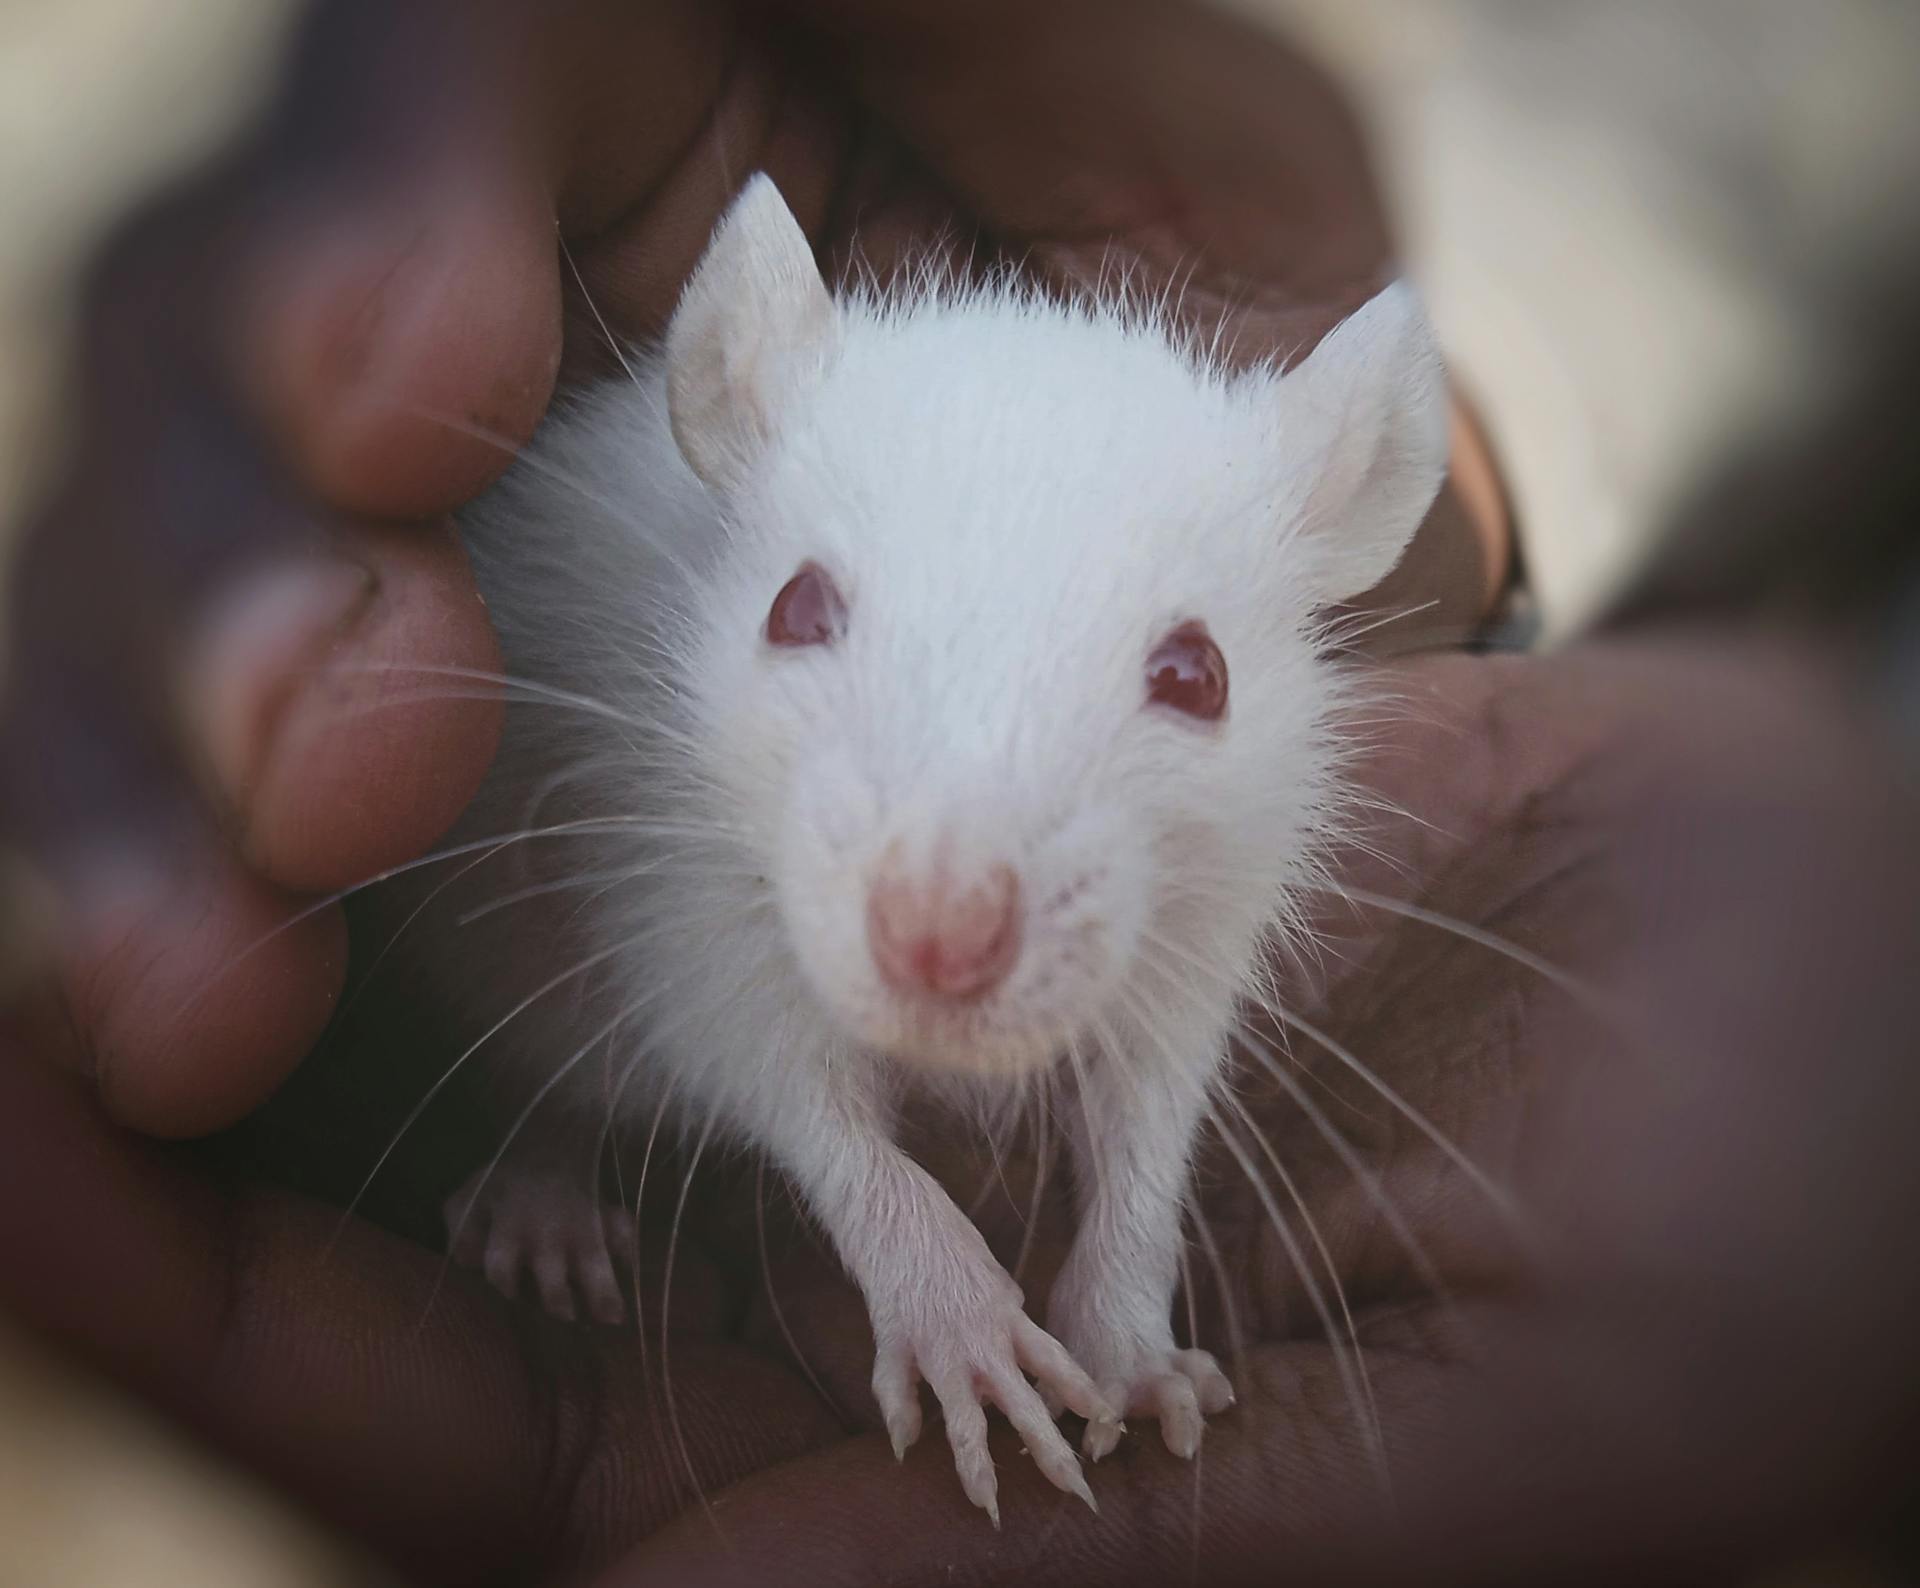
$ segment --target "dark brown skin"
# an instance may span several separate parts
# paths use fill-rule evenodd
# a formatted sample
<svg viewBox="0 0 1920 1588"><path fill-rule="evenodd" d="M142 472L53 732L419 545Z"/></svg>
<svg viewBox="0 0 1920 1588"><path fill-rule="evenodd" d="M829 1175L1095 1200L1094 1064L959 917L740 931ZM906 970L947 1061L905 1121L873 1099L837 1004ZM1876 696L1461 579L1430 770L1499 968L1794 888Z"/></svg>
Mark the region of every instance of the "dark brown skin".
<svg viewBox="0 0 1920 1588"><path fill-rule="evenodd" d="M673 1388L690 1459L728 1543L685 1501L685 1471L633 1335L551 1327L362 1223L270 1187L139 1140L224 1127L273 1094L314 1042L345 969L341 918L323 911L189 998L312 891L344 886L429 848L479 780L498 724L484 702L419 702L379 664L495 665L491 635L443 515L485 484L539 418L558 373L605 363L552 239L556 214L597 306L622 333L657 331L731 189L755 166L773 171L829 261L888 262L937 238L1063 280L1094 280L1109 257L1186 288L1190 313L1231 317L1244 356L1302 349L1389 273L1385 225L1340 103L1299 61L1231 24L1173 5L1060 0L978 6L815 0L747 18L706 2L341 6L310 48L285 116L247 156L131 229L100 274L91 309L80 467L23 562L0 783L13 829L67 886L78 924L0 1071L0 1300L426 1581L517 1581L606 1570L614 1582L1135 1581L1267 1575L1489 1579L1495 1567L1692 1551L1727 1566L1878 1516L1913 1424L1915 1298L1894 1211L1920 1206L1906 1144L1915 1074L1887 1045L1915 1027L1912 823L1809 662L1716 661L1716 647L1503 663L1436 659L1406 672L1416 725L1393 728L1370 780L1424 821L1389 824L1408 871L1371 882L1631 989L1672 1054L1641 1055L1511 961L1424 927L1383 923L1323 1023L1498 1176L1543 1220L1544 1262L1534 1269L1434 1150L1304 1041L1299 1056L1355 1106L1323 1101L1383 1175L1460 1311L1446 1312L1299 1111L1256 1082L1250 1097L1322 1226L1365 1335L1404 1526L1390 1528L1326 1342L1245 1182L1225 1166L1206 1202L1242 1333L1241 1407L1214 1424L1196 1477L1139 1436L1093 1476L1103 1516L1078 1515L1001 1443L1006 1532L995 1536L964 1502L935 1438L899 1468L869 1422L865 1318L832 1269L804 1253L777 1264L782 1309L832 1405L793 1366L758 1296L751 1202L703 1202L677 1269ZM1430 633L1458 632L1483 610L1493 558L1449 495L1380 605L1436 600ZM109 832L142 887L73 868ZM303 575L243 599L243 573L296 561ZM1736 967L1688 960L1740 928Z"/></svg>
<svg viewBox="0 0 1920 1588"><path fill-rule="evenodd" d="M729 196L756 166L772 171L829 263L889 264L935 245L1077 283L1117 269L1182 291L1196 320L1224 325L1245 358L1302 350L1390 275L1385 227L1358 141L1336 98L1305 64L1238 26L1168 3L995 5L957 22L946 6L812 4L738 16L709 2L446 3L413 8L347 3L324 12L278 121L230 167L135 225L100 270L92 298L78 469L29 545L16 579L16 682L0 719L12 826L59 874L78 912L43 1024L117 1118L157 1136L194 1136L240 1117L279 1086L324 1025L345 966L339 913L322 912L254 954L214 999L191 994L303 895L348 886L426 849L477 787L499 727L491 702L424 700L420 667L496 668L492 635L444 515L485 485L542 414L564 358L579 370L611 367L601 333L553 246L555 215L597 309L622 335L657 333ZM1450 639L1480 616L1495 561L1449 492L1383 601ZM84 861L104 844L136 874L102 877Z"/></svg>
<svg viewBox="0 0 1920 1588"><path fill-rule="evenodd" d="M1410 712L1372 764L1371 784L1419 819L1385 829L1393 866L1359 882L1493 932L1622 997L1646 1039L1622 1035L1528 967L1428 926L1363 916L1321 1024L1513 1192L1533 1225L1534 1261L1433 1146L1305 1040L1306 1092L1347 1135L1439 1275L1439 1300L1353 1176L1277 1086L1250 1075L1247 1100L1315 1213L1363 1335L1400 1508L1391 1520L1314 1312L1245 1180L1215 1154L1203 1202L1239 1324L1238 1407L1212 1423L1196 1475L1139 1432L1093 1474L1099 1518L1056 1493L1000 1438L1005 1531L997 1535L964 1503L937 1438L896 1466L863 1394L869 1350L859 1299L818 1253L770 1236L780 1309L832 1405L795 1368L760 1294L752 1195L719 1193L699 1209L680 1248L671 1370L681 1431L718 1523L685 1505L682 1462L658 1402L659 1336L559 1326L499 1301L428 1252L361 1225L324 1208L255 1182L218 1181L105 1121L83 1087L28 1060L0 1065L0 1300L426 1581L520 1581L603 1570L606 1583L1154 1583L1183 1579L1197 1549L1204 1580L1401 1581L1594 1580L1702 1580L1878 1525L1913 1468L1920 1292L1908 1236L1920 1183L1912 1142L1920 865L1915 804L1818 659L1695 637L1534 660L1431 659L1397 669ZM1204 1335L1226 1349L1207 1256L1194 1252ZM1029 1288L1035 1295L1067 1210L1055 1183ZM996 1201L985 1220L1012 1247L1020 1233Z"/></svg>

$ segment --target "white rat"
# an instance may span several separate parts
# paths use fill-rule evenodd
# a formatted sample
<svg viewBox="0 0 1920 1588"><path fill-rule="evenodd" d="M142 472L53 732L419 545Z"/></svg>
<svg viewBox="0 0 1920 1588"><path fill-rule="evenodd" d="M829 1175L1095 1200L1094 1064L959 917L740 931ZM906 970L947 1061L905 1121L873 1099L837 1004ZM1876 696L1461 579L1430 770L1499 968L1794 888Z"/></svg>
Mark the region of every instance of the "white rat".
<svg viewBox="0 0 1920 1588"><path fill-rule="evenodd" d="M463 529L516 686L500 759L456 841L534 829L435 900L464 916L414 923L415 964L470 1020L483 1061L520 1075L530 1143L448 1203L458 1252L511 1292L526 1268L552 1310L622 1316L593 1171L609 1108L748 1143L784 1169L866 1298L877 1346L872 1388L897 1452L920 1433L919 1381L935 1392L965 1492L998 1519L983 1402L999 1406L1054 1484L1092 1500L1048 1401L1086 1416L1089 1456L1111 1450L1125 1416L1153 1416L1182 1456L1233 1393L1209 1354L1177 1348L1171 1326L1190 1158L1236 1015L1339 822L1344 683L1315 613L1386 575L1438 491L1447 445L1442 367L1414 295L1395 284L1345 320L1294 370L1232 373L1137 306L1059 303L1011 282L831 294L776 187L757 176L725 214L657 353L558 410L506 478L464 516ZM1040 1327L966 1215L895 1142L895 1109L914 1088L987 1105L1046 1082L1067 1128L1080 1224Z"/></svg>

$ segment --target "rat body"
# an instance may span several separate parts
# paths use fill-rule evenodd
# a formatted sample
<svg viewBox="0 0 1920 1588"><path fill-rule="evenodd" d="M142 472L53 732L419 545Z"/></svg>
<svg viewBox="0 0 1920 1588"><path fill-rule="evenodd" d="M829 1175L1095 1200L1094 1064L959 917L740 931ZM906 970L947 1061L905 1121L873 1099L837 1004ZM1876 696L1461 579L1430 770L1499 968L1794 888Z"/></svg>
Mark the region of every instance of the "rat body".
<svg viewBox="0 0 1920 1588"><path fill-rule="evenodd" d="M1182 1455L1232 1393L1211 1356L1176 1348L1171 1326L1190 1158L1236 1013L1340 819L1342 675L1321 655L1315 613L1388 572L1439 488L1447 447L1441 366L1412 294L1389 287L1293 370L1229 374L1134 309L1054 304L1013 285L832 297L774 185L756 177L722 221L658 352L564 407L461 525L514 680L502 754L455 842L533 831L435 892L396 950L467 1019L482 1064L519 1081L526 1144L448 1204L457 1251L509 1291L528 1269L550 1308L621 1316L595 1170L610 1110L756 1146L786 1172L867 1299L877 1343L873 1390L897 1450L920 1432L919 1381L934 1389L967 1494L997 1516L982 1402L1000 1406L1055 1484L1089 1493L1048 1402L1087 1416L1086 1452L1110 1450L1123 1416L1152 1415ZM1066 1125L1081 1224L1040 1326L965 1214L894 1141L895 1110L917 1088L986 1107L1044 1085Z"/></svg>

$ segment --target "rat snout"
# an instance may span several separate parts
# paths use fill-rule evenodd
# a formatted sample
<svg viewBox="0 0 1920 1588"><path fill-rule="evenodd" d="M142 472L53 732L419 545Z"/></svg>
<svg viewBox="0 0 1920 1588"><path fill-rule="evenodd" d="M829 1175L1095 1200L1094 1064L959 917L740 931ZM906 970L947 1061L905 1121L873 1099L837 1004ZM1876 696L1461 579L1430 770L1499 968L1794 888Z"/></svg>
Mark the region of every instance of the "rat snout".
<svg viewBox="0 0 1920 1588"><path fill-rule="evenodd" d="M1001 863L958 877L942 866L917 876L890 854L870 886L866 913L870 953L882 978L896 993L958 1001L980 997L1005 979L1019 957L1022 924L1019 878L1013 869Z"/></svg>

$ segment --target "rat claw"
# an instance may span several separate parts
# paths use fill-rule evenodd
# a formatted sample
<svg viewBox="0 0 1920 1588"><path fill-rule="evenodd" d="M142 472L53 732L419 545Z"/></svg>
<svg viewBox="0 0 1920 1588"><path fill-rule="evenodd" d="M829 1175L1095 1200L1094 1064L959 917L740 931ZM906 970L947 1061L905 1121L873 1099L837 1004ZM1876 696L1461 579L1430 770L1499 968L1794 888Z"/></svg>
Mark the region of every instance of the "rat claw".
<svg viewBox="0 0 1920 1588"><path fill-rule="evenodd" d="M898 1349L888 1348L876 1353L872 1390L883 1419L897 1461L903 1460L907 1450L919 1437L922 1430L922 1414L915 1376L910 1358Z"/></svg>
<svg viewBox="0 0 1920 1588"><path fill-rule="evenodd" d="M1195 1387L1201 1412L1210 1417L1231 1407L1237 1402L1232 1385L1211 1354L1203 1350L1190 1349L1176 1352L1173 1358L1173 1365L1191 1380Z"/></svg>
<svg viewBox="0 0 1920 1588"><path fill-rule="evenodd" d="M1200 1445L1204 1424L1194 1385L1184 1374L1171 1374L1157 1381L1153 1389L1166 1446L1172 1453L1184 1460L1192 1460Z"/></svg>
<svg viewBox="0 0 1920 1588"><path fill-rule="evenodd" d="M1095 1420L1088 1423L1082 1442L1082 1449L1088 1459L1097 1463L1113 1452L1126 1430L1124 1423L1112 1420Z"/></svg>

